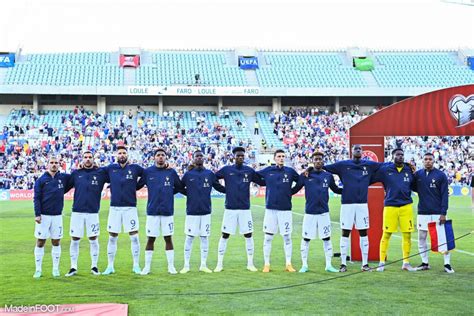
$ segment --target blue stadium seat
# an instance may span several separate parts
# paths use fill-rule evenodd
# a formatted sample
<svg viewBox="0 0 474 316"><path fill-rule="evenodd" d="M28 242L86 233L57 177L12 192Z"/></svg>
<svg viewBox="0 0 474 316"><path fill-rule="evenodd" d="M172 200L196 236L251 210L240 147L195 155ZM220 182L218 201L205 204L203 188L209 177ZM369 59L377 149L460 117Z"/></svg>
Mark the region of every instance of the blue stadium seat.
<svg viewBox="0 0 474 316"><path fill-rule="evenodd" d="M116 65L108 63L108 59L109 53L65 53L63 54L36 54L28 55L27 62L18 62L14 67L9 69L6 77L5 84L10 85L42 85L65 86L118 86L123 85L124 80L123 75L123 69Z"/></svg>
<svg viewBox="0 0 474 316"><path fill-rule="evenodd" d="M137 69L137 85L186 85L195 83L195 75L200 74L200 83L204 85L221 86L246 86L247 84L244 71L235 66L226 65L225 53L221 52L204 52L200 53L178 52L162 52L152 54L152 65L144 65Z"/></svg>
<svg viewBox="0 0 474 316"><path fill-rule="evenodd" d="M459 64L456 54L447 52L433 52L427 53L416 52L412 53L373 53L379 64L372 72L379 85L382 87L407 88L412 87L428 87L439 88L456 86L470 84L474 83L474 72L465 66Z"/></svg>
<svg viewBox="0 0 474 316"><path fill-rule="evenodd" d="M269 119L269 113L267 112L256 112L256 118L259 123L263 136L269 148L279 149L283 149L285 147L284 146L283 142L279 140L278 136L273 133L273 126Z"/></svg>
<svg viewBox="0 0 474 316"><path fill-rule="evenodd" d="M344 65L341 55L334 53L280 53L266 52L265 59L268 66L263 66L257 69L257 77L261 86L268 87L309 88L325 88L329 87L338 88L355 88L366 87L367 84L359 72L350 66Z"/></svg>

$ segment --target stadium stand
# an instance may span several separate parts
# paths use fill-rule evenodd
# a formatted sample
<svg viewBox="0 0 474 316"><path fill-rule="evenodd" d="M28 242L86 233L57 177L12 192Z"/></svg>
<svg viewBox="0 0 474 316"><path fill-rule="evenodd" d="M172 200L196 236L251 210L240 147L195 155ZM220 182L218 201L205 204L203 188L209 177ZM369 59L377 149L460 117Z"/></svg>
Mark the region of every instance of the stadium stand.
<svg viewBox="0 0 474 316"><path fill-rule="evenodd" d="M15 66L8 69L3 85L12 86L30 85L51 86L122 87L126 85L151 86L196 85L222 87L245 87L250 85L265 88L335 88L346 89L350 92L359 89L384 88L440 88L474 83L474 73L458 56L457 52L371 52L370 57L374 59L374 67L372 71L363 72L354 68L351 59L343 52L284 52L266 51L258 52L260 63L258 69L246 71L239 68L235 61L234 51L169 51L151 52L145 51L144 55L149 57L144 59L131 77L131 82L124 80L124 69L119 66L114 52L81 53L31 54L18 59ZM256 76L248 76L249 72ZM199 79L194 78L198 73Z"/></svg>
<svg viewBox="0 0 474 316"><path fill-rule="evenodd" d="M270 120L269 117L269 113L267 112L256 112L256 116L257 120L259 123L262 134L266 141L267 145L270 149L274 148L275 149L280 149L284 147L282 140L279 139L277 134L274 133L274 126Z"/></svg>
<svg viewBox="0 0 474 316"><path fill-rule="evenodd" d="M28 55L27 61L37 64L52 64L75 65L100 65L105 64L110 62L109 57L110 54L105 52L81 52L79 53L65 53L43 54L34 54Z"/></svg>
<svg viewBox="0 0 474 316"><path fill-rule="evenodd" d="M372 72L380 86L385 87L447 87L474 83L474 72L464 65L461 65L455 53L375 53L374 55L379 64Z"/></svg>
<svg viewBox="0 0 474 316"><path fill-rule="evenodd" d="M66 53L62 54L37 54L27 55L26 61L17 63L14 67L9 69L4 83L7 85L41 85L64 86L120 86L124 84L123 70L114 64L110 64L108 59L109 53Z"/></svg>
<svg viewBox="0 0 474 316"><path fill-rule="evenodd" d="M234 66L226 65L226 58L225 53L215 52L204 53L163 52L152 54L152 64L144 65L137 70L137 85L143 85L147 86L154 85L186 85L199 83L203 85L220 86L247 86L244 71ZM200 80L195 79L196 74L200 74Z"/></svg>
<svg viewBox="0 0 474 316"><path fill-rule="evenodd" d="M277 87L306 88L311 87L326 88L330 87L341 88L355 88L366 87L367 84L358 71L353 68L352 65L345 64L341 54L294 53L273 53L269 52L265 54L267 64L257 69L257 75L260 85L264 87Z"/></svg>
<svg viewBox="0 0 474 316"><path fill-rule="evenodd" d="M74 111L44 111L36 115L24 109L12 111L6 121L0 140L0 153L1 187L31 189L34 179L45 169L46 155L61 155L64 163L63 168L68 171L77 166L81 150L86 148L95 151L98 165L104 165L114 160L113 151L119 144L126 144L130 149L130 156L133 161L145 165L151 164L153 151L158 147L164 147L169 151L172 163L177 167L181 174L185 171L194 150L201 149L213 160L206 166L215 170L228 162L231 149L237 145L246 147L251 158L255 156L255 150L249 138L249 132L244 124L239 129L237 122L244 119L243 113L228 111L222 117L208 112L168 112L163 117L151 112L138 111L132 112L115 111L102 116L75 106Z"/></svg>
<svg viewBox="0 0 474 316"><path fill-rule="evenodd" d="M63 162L62 169L68 172L77 167L81 150L86 148L94 151L97 165L106 165L114 160L114 150L118 145L125 144L129 147L129 154L133 162L149 165L152 161L152 152L158 147L165 147L170 155L170 161L180 174L184 173L191 159L192 152L198 148L204 151L209 158L206 167L216 170L224 165L232 163L230 150L237 145L247 147L252 164L258 151L256 144L252 144L250 133L251 126L242 125L241 131L236 131L237 121L245 122L243 113L228 111L222 115L209 112L167 112L161 116L153 112L147 112L140 110L126 112L114 111L102 116L75 106L73 111L44 111L36 115L24 109L13 110L8 117L0 138L0 188L31 189L35 179L43 172L46 165L46 157L51 154L61 155ZM356 112L327 114L316 107L311 108L295 108L282 113L257 112L257 117L263 134L272 149L283 148L288 152L291 164L300 172L308 166L311 155L315 150L321 150L327 153L326 162L332 162L348 158L348 129L366 116ZM406 152L406 159L421 168L422 163L422 154L427 150L434 153L438 165L448 176L450 183L465 184L469 182L469 149L473 144L473 139L468 137L415 137L397 138L387 138L386 159L390 159L390 150L396 146L402 146Z"/></svg>
<svg viewBox="0 0 474 316"><path fill-rule="evenodd" d="M355 69L351 58L344 51L316 52L257 51L259 66L254 70L243 70L238 67L236 51L148 51L142 50L143 57L138 68L127 68L127 76L119 65L117 52L36 54L21 55L13 67L0 69L0 94L28 93L30 87L39 86L53 96L40 102L37 94L32 106L37 112L24 109L14 110L5 118L0 118L3 128L0 138L0 188L31 189L33 181L44 169L48 154L61 154L63 161L63 170L70 171L78 165L80 151L85 148L94 150L97 164L104 165L112 161L114 149L122 143L129 147L131 160L145 165L150 164L153 149L164 146L170 154L170 160L181 174L185 171L196 148L203 150L210 159L207 167L214 170L231 162L230 150L237 145L247 147L253 164L260 153L269 153L281 148L288 152L290 163L300 171L307 167L313 150L319 149L329 153L328 162L348 158L348 129L363 118L374 106L365 106L365 114L359 113L359 106L350 106L350 112L345 112L347 101L339 107L339 96L377 96L377 93L393 87L392 102L397 100L394 96L410 96L435 89L474 83L474 73L459 56L458 52L450 51L424 52L368 51L368 57L374 61L374 70L362 71ZM126 98L129 85L146 86L167 86L180 85L195 86L259 88L270 92L256 95L259 99L253 101L255 117L246 117L243 112L226 109L222 97L209 103L218 105L202 105L205 109L215 107L217 111L182 110L178 107L165 107L156 95L148 95L146 106L154 105L158 111L144 111L138 106L128 105L132 109L107 111L108 101L97 99L97 111L87 111L82 107L69 105L56 110L43 109L41 105L53 100L59 106L63 99L53 97L72 94L63 92L78 87L88 87L88 98L109 94ZM474 139L467 137L454 138L450 137L388 138L386 159L394 145L406 148L406 158L421 167L421 154L427 150L433 152L440 167L447 173L451 183L467 183L472 167L468 165L469 151ZM282 112L282 98L289 89L300 88L307 92L295 96L308 96L312 100L305 102L314 105L298 108L285 101L286 111ZM313 101L320 95L314 91L334 91L338 90L320 110ZM260 135L252 134L255 121L259 124ZM271 97L273 112L268 112L269 99L265 97ZM93 93L104 87L105 94ZM248 112L249 106L242 106L241 110ZM259 110L260 99L265 110ZM354 95L353 91L366 91ZM24 100L17 104L27 104ZM335 106L328 111L328 106Z"/></svg>

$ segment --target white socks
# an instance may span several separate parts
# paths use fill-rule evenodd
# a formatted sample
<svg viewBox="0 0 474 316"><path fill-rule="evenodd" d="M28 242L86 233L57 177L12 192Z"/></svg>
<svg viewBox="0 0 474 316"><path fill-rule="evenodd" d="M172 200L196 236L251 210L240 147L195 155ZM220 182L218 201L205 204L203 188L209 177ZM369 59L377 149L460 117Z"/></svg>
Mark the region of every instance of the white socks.
<svg viewBox="0 0 474 316"><path fill-rule="evenodd" d="M42 262L44 254L44 247L39 247L35 246L34 253L35 257L35 261L36 271L42 271Z"/></svg>
<svg viewBox="0 0 474 316"><path fill-rule="evenodd" d="M331 240L323 240L323 249L324 247L325 256L326 268L332 266L332 262L333 252L332 244Z"/></svg>
<svg viewBox="0 0 474 316"><path fill-rule="evenodd" d="M150 270L151 268L152 259L154 251L152 250L145 250L145 263L144 270ZM168 269L173 268L174 268L174 250L167 250L165 251L168 265Z"/></svg>
<svg viewBox="0 0 474 316"><path fill-rule="evenodd" d="M349 237L345 237L341 236L340 243L341 262L342 265L347 265L347 257L349 242Z"/></svg>
<svg viewBox="0 0 474 316"><path fill-rule="evenodd" d="M61 253L61 247L60 245L58 246L52 246L52 251L51 251L53 267L53 270L58 270L59 268L60 259Z"/></svg>
<svg viewBox="0 0 474 316"><path fill-rule="evenodd" d="M70 252L71 268L77 270L77 263L78 259L79 251L80 240L71 240L70 247Z"/></svg>
<svg viewBox="0 0 474 316"><path fill-rule="evenodd" d="M247 256L248 261L247 265L250 266L254 266L253 260L254 250L254 241L253 237L248 237L250 238L245 238L246 242Z"/></svg>
<svg viewBox="0 0 474 316"><path fill-rule="evenodd" d="M174 270L174 250L167 250L165 251L168 265L168 269L173 268Z"/></svg>
<svg viewBox="0 0 474 316"><path fill-rule="evenodd" d="M145 250L145 263L144 270L150 269L151 267L152 258L154 250Z"/></svg>
<svg viewBox="0 0 474 316"><path fill-rule="evenodd" d="M71 240L70 248L71 268L78 270L78 260L79 252L80 240ZM93 240L89 240L90 246L91 268L97 267L98 260L99 254L99 243L97 239Z"/></svg>
<svg viewBox="0 0 474 316"><path fill-rule="evenodd" d="M139 238L138 234L133 234L135 235L130 235L131 245L131 251L133 259L133 266L135 267L139 266L139 262L140 250Z"/></svg>
<svg viewBox="0 0 474 316"><path fill-rule="evenodd" d="M217 266L219 267L223 267L223 261L227 246L228 240L230 239L221 237L219 241L218 248L218 257ZM247 266L254 266L253 260L254 252L254 241L253 237L248 237L250 238L245 238L246 243L247 261Z"/></svg>
<svg viewBox="0 0 474 316"><path fill-rule="evenodd" d="M450 252L448 252L444 254L444 265L450 264Z"/></svg>
<svg viewBox="0 0 474 316"><path fill-rule="evenodd" d="M362 258L362 265L367 265L368 263L369 243L368 236L364 236L366 237L360 237L360 247ZM340 242L341 262L342 265L347 265L347 256L349 245L350 237L345 237L341 236ZM326 263L327 261L327 253L326 255Z"/></svg>
<svg viewBox="0 0 474 316"><path fill-rule="evenodd" d="M419 230L418 233L418 246L421 258L422 258L422 262L428 264L428 253L427 236L428 232L423 230Z"/></svg>
<svg viewBox="0 0 474 316"><path fill-rule="evenodd" d="M423 230L419 230L418 233L418 246L421 258L423 263L428 264L429 262L429 250L427 242L427 238L428 232ZM449 264L450 264L450 260L451 254L448 252L444 254L444 265Z"/></svg>
<svg viewBox="0 0 474 316"><path fill-rule="evenodd" d="M265 234L264 239L263 249L264 253L264 259L265 265L270 265L270 257L272 245L272 241L274 237L274 236L269 234Z"/></svg>
<svg viewBox="0 0 474 316"><path fill-rule="evenodd" d="M117 250L117 245L118 237L109 236L109 239L107 247L108 259L108 265L109 269L114 267L114 262ZM130 235L131 246L131 250L133 261L133 265L134 267L139 266L140 247L138 234L133 234L135 235ZM92 254L92 246L91 248L91 256Z"/></svg>
<svg viewBox="0 0 474 316"><path fill-rule="evenodd" d="M219 241L218 248L218 258L217 265L218 267L222 267L223 265L223 260L227 245L228 239L229 238L225 238L221 237Z"/></svg>
<svg viewBox="0 0 474 316"><path fill-rule="evenodd" d="M360 237L360 246L362 257L362 264L363 266L368 264L369 243L368 237L369 236L364 236L366 237Z"/></svg>
<svg viewBox="0 0 474 316"><path fill-rule="evenodd" d="M207 267L207 261L209 246L209 242L208 237L204 236L201 236L201 267Z"/></svg>
<svg viewBox="0 0 474 316"><path fill-rule="evenodd" d="M307 267L308 265L309 244L309 241L307 241L304 239L301 240L300 253L301 251L302 266Z"/></svg>
<svg viewBox="0 0 474 316"><path fill-rule="evenodd" d="M186 236L184 250L184 266L185 268L189 268L190 264L190 260L192 248L192 245L194 237L192 236Z"/></svg>
<svg viewBox="0 0 474 316"><path fill-rule="evenodd" d="M284 244L284 250L285 254L286 264L287 265L291 264L292 252L292 240L290 235L285 235L283 236Z"/></svg>
<svg viewBox="0 0 474 316"><path fill-rule="evenodd" d="M332 259L333 253L332 244L331 240L323 240L323 245L325 256L326 269L327 268L331 266L332 266ZM303 239L301 241L301 246L300 250L301 252L302 266L307 267L308 267L308 263L309 249L310 241L305 241L307 240Z"/></svg>
<svg viewBox="0 0 474 316"><path fill-rule="evenodd" d="M219 241L218 248L218 257L217 266L219 267L223 267L223 263L224 255L226 251L227 245L229 239L221 237ZM250 238L245 238L246 243L247 261L247 266L254 266L253 260L254 250L254 241L253 237L248 237Z"/></svg>
<svg viewBox="0 0 474 316"><path fill-rule="evenodd" d="M117 243L118 237L109 236L109 239L107 247L108 259L108 267L113 268L114 266L114 261L117 250Z"/></svg>
<svg viewBox="0 0 474 316"><path fill-rule="evenodd" d="M92 268L97 267L99 255L99 244L98 239L94 239L96 240L89 240L90 246L91 267Z"/></svg>

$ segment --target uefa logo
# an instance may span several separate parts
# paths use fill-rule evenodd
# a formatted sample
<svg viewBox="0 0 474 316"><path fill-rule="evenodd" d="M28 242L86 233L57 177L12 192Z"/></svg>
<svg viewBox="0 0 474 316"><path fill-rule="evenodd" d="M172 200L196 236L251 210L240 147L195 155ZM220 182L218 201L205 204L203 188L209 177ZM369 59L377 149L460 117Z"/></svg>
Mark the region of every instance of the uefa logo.
<svg viewBox="0 0 474 316"><path fill-rule="evenodd" d="M379 161L377 155L372 151L368 150L364 150L362 154L362 159L365 160L370 160L376 162L378 162Z"/></svg>
<svg viewBox="0 0 474 316"><path fill-rule="evenodd" d="M448 104L448 108L452 117L458 122L456 127L460 127L470 123L474 120L474 95L470 95L466 97L460 94L457 94L452 97Z"/></svg>

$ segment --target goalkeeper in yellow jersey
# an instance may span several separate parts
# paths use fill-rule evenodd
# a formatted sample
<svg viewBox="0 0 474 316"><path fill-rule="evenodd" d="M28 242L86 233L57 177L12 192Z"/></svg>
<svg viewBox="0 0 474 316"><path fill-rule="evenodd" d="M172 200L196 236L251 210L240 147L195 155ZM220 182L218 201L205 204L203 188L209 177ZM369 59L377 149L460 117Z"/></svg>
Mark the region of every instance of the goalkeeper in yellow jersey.
<svg viewBox="0 0 474 316"><path fill-rule="evenodd" d="M413 215L413 202L411 194L414 178L410 164L404 164L404 153L402 149L398 148L392 151L393 162L383 164L374 175L373 182L382 182L385 189L385 193L383 217L383 235L380 244L380 262L377 271L382 273L385 268L385 264L389 242L392 233L397 232L399 228L402 233L402 245L403 261L402 270L411 271L416 271L410 264L408 258L410 254L411 244L411 234L414 230Z"/></svg>

